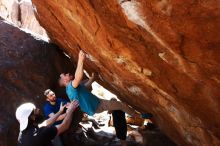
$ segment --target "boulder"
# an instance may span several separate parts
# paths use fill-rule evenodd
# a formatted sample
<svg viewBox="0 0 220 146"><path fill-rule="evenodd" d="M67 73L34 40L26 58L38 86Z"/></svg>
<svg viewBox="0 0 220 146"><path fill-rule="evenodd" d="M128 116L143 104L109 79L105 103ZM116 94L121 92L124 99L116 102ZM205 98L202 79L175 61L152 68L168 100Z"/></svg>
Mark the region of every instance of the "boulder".
<svg viewBox="0 0 220 146"><path fill-rule="evenodd" d="M61 72L73 70L73 66L69 59L63 53L56 45L43 41L22 31L18 28L14 26L8 24L0 20L0 87L0 98L1 100L0 105L1 109L0 114L1 119L0 122L0 146L13 146L17 145L17 139L19 132L19 124L15 117L15 112L17 107L21 104L25 102L31 102L35 103L38 107L42 108L43 104L45 101L45 97L43 93L45 89L50 88L57 91L57 80ZM61 94L64 92L60 92L60 96ZM56 94L59 96L59 93Z"/></svg>
<svg viewBox="0 0 220 146"><path fill-rule="evenodd" d="M48 37L46 31L40 25L36 19L34 13L34 9L32 6L31 0L0 0L0 16L6 20L14 24L19 27L27 30L37 34L44 37Z"/></svg>
<svg viewBox="0 0 220 146"><path fill-rule="evenodd" d="M74 61L80 49L83 49L88 55L85 64L85 69L89 72L96 71L99 75L99 82L107 88L118 95L122 101L126 102L133 107L142 112L152 112L159 127L171 138L180 145L195 145L199 146L216 145L220 145L220 106L220 69L219 65L220 61L220 35L219 31L220 21L220 2L215 0L186 1L172 0L147 1L139 0L76 0L72 1L66 0L59 1L49 0L32 0L37 11L35 13L40 23L46 30L53 41L63 48L70 57Z"/></svg>

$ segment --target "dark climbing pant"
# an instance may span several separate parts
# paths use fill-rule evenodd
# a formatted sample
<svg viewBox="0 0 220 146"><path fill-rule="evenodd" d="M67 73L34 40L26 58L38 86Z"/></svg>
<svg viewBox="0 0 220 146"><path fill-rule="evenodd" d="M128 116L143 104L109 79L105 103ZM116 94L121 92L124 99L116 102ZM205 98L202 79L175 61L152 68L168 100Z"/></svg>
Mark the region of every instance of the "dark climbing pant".
<svg viewBox="0 0 220 146"><path fill-rule="evenodd" d="M126 121L125 114L123 111L119 110L115 110L112 112L113 120L113 124L115 128L117 138L121 140L126 140L127 132L127 125Z"/></svg>

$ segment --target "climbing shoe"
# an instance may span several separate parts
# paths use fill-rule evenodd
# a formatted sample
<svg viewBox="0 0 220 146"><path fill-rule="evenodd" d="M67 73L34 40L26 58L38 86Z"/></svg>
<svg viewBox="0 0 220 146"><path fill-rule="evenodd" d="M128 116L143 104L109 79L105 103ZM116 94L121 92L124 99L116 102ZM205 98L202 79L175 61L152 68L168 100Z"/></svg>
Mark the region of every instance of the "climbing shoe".
<svg viewBox="0 0 220 146"><path fill-rule="evenodd" d="M141 114L141 118L146 119L152 118L154 116L150 113L143 113L145 114Z"/></svg>

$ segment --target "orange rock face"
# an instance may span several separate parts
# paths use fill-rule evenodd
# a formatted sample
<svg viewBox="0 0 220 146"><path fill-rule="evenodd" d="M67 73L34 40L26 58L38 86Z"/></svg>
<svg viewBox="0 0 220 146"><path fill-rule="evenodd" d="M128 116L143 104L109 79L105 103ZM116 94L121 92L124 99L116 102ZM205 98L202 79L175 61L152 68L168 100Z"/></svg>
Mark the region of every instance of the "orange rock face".
<svg viewBox="0 0 220 146"><path fill-rule="evenodd" d="M176 0L163 0L155 1L133 0L76 0L72 1L64 0L60 1L48 0L32 0L37 10L36 15L42 25L47 31L52 40L64 48L64 49L75 62L80 48L88 53L85 69L90 72L95 71L99 73L100 83L118 95L121 99L142 112L152 112L160 128L179 145L196 145L200 146L215 145L220 145L220 66L220 35L219 31L220 25L220 2L215 0L204 0L196 1L186 0L182 1Z"/></svg>

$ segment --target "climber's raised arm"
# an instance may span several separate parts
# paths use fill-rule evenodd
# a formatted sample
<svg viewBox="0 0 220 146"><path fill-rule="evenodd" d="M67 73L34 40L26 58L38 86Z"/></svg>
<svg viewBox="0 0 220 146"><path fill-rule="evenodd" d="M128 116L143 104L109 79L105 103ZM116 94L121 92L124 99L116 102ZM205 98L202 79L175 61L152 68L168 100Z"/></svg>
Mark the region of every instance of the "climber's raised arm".
<svg viewBox="0 0 220 146"><path fill-rule="evenodd" d="M92 73L92 74L89 78L84 84L84 86L88 88L89 90L91 88L91 84L94 82L95 78L95 73Z"/></svg>
<svg viewBox="0 0 220 146"><path fill-rule="evenodd" d="M73 81L72 80L72 85L74 88L78 87L78 86L83 78L83 65L85 58L85 54L81 49L79 53L77 67L75 73L75 77Z"/></svg>

